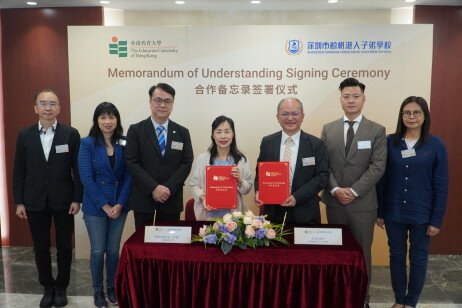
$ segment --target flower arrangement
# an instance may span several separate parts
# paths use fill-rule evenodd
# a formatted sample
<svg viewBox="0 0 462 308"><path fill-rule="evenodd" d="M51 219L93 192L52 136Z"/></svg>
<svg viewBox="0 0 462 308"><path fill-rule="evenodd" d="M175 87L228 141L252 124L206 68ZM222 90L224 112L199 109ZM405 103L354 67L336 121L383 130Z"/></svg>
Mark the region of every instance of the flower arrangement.
<svg viewBox="0 0 462 308"><path fill-rule="evenodd" d="M227 214L220 218L216 219L213 225L204 225L199 231L199 235L192 236L192 242L202 242L206 244L220 245L224 254L228 254L235 245L243 249L250 247L255 248L259 246L269 246L270 242L275 241L287 245L289 243L282 237L290 233L284 230L284 224L273 224L264 218L267 216L255 216L252 211L248 210L245 214L237 211Z"/></svg>

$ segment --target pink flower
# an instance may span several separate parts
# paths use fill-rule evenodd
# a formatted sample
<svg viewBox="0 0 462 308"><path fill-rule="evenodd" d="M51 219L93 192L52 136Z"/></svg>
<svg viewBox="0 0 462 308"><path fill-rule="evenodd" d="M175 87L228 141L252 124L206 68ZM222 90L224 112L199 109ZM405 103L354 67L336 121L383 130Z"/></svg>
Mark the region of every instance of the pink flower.
<svg viewBox="0 0 462 308"><path fill-rule="evenodd" d="M251 238L255 236L255 232L254 228L250 225L247 225L245 230L245 234L246 234L248 238Z"/></svg>
<svg viewBox="0 0 462 308"><path fill-rule="evenodd" d="M262 222L258 219L254 219L253 218L252 223L251 225L256 228L259 229L257 228L262 228Z"/></svg>
<svg viewBox="0 0 462 308"><path fill-rule="evenodd" d="M229 232L230 232L234 231L237 227L237 223L233 221L229 221L227 222L226 223L226 227Z"/></svg>
<svg viewBox="0 0 462 308"><path fill-rule="evenodd" d="M274 229L268 229L266 235L267 238L270 239L274 239L276 237L276 233Z"/></svg>
<svg viewBox="0 0 462 308"><path fill-rule="evenodd" d="M206 225L202 225L204 226L200 228L199 231L199 236L203 237L207 235L208 231L207 233L207 227Z"/></svg>
<svg viewBox="0 0 462 308"><path fill-rule="evenodd" d="M219 226L220 225L216 222L214 223L212 228L216 231L218 230Z"/></svg>

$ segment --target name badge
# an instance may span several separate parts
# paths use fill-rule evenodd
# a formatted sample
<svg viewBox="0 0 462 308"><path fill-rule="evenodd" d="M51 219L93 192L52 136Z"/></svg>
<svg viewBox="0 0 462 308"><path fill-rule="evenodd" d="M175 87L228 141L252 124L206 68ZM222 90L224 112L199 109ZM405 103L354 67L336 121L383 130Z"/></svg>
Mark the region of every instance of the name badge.
<svg viewBox="0 0 462 308"><path fill-rule="evenodd" d="M191 244L191 227L186 227L164 226L145 226L145 232L144 243L172 243Z"/></svg>
<svg viewBox="0 0 462 308"><path fill-rule="evenodd" d="M342 245L342 228L294 228L294 244L315 245Z"/></svg>
<svg viewBox="0 0 462 308"><path fill-rule="evenodd" d="M63 144L65 145L56 145L55 148L56 153L65 153L69 152L69 148L68 144Z"/></svg>
<svg viewBox="0 0 462 308"><path fill-rule="evenodd" d="M407 158L416 156L416 154L415 149L409 149L405 150L402 150L401 152L402 158Z"/></svg>
<svg viewBox="0 0 462 308"><path fill-rule="evenodd" d="M371 141L369 140L365 141L358 141L358 150L361 149L371 149Z"/></svg>
<svg viewBox="0 0 462 308"><path fill-rule="evenodd" d="M183 150L183 143L181 142L172 141L171 148L171 149L176 150L181 150L179 151Z"/></svg>
<svg viewBox="0 0 462 308"><path fill-rule="evenodd" d="M119 145L124 146L126 145L126 140L123 139L119 139L117 142Z"/></svg>
<svg viewBox="0 0 462 308"><path fill-rule="evenodd" d="M305 157L307 158L302 158L302 165L305 166L311 166L315 165L315 157Z"/></svg>

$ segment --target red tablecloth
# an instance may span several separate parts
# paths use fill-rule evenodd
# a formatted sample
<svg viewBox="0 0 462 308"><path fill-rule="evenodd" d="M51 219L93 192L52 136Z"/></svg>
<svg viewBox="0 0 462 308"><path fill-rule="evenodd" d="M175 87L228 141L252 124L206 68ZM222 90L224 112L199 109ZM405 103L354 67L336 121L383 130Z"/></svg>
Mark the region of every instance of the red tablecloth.
<svg viewBox="0 0 462 308"><path fill-rule="evenodd" d="M362 307L364 301L367 283L367 275L362 250L345 226L334 226L343 228L343 246L318 246L298 245L261 247L242 250L235 246L228 255L224 255L219 247L209 245L205 249L203 244L162 244L144 243L144 229L137 230L124 244L115 280L118 300L121 307L211 307L227 307L231 308L250 307L351 307L355 308ZM198 228L205 223L178 222L174 225L192 225L193 234L198 234ZM331 225L321 225L315 227L334 227ZM289 237L289 243L294 240Z"/></svg>

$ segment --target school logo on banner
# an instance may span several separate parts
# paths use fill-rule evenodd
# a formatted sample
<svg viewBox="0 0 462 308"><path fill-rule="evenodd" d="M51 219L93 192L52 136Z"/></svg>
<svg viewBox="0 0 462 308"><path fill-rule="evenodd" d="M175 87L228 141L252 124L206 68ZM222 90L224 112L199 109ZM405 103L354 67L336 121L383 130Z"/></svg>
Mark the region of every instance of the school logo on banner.
<svg viewBox="0 0 462 308"><path fill-rule="evenodd" d="M288 40L286 44L286 51L291 55L297 55L301 53L302 49L302 44L301 40L297 40L293 39L294 40Z"/></svg>
<svg viewBox="0 0 462 308"><path fill-rule="evenodd" d="M127 57L128 53L127 40L121 41L123 40L119 40L116 36L113 36L112 39L112 43L109 43L109 54L118 55L118 57Z"/></svg>

